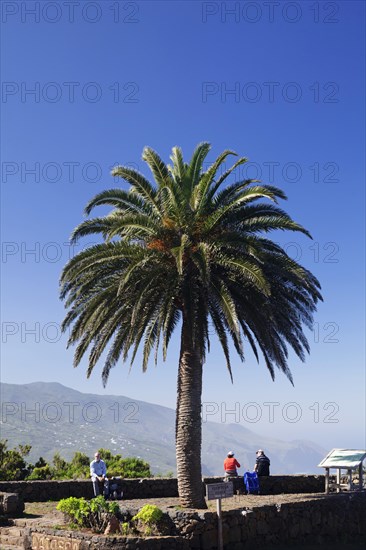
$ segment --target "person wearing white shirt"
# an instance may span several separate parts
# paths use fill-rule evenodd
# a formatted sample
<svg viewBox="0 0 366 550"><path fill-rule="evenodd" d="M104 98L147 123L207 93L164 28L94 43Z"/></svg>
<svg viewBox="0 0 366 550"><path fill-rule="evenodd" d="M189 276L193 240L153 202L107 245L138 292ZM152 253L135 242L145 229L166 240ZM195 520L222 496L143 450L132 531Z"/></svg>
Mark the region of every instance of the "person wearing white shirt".
<svg viewBox="0 0 366 550"><path fill-rule="evenodd" d="M103 482L104 492L104 497L108 499L109 493L109 481L107 477L107 473L106 466L105 462L101 459L99 451L94 454L94 460L90 464L90 474L92 479L94 494L96 496L100 495L99 486L99 482Z"/></svg>

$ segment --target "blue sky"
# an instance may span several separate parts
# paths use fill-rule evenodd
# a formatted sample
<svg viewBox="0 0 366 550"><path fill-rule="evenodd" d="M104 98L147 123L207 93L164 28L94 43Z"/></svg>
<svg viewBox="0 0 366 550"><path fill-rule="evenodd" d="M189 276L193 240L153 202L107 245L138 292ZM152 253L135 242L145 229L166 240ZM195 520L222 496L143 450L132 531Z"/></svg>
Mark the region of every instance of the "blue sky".
<svg viewBox="0 0 366 550"><path fill-rule="evenodd" d="M244 173L283 188L289 197L283 207L312 233L313 241L292 233L273 237L320 279L325 302L319 306L314 333L308 333L312 353L304 365L291 357L295 388L279 373L274 384L262 362L258 366L249 350L244 365L233 355L234 386L230 382L220 350L215 344L204 368L203 410L207 420L241 422L249 429L289 440L307 438L327 447L365 447L365 441L364 204L365 135L364 116L365 76L364 72L365 6L364 2L184 2L116 1L86 2L27 2L3 1L2 6L2 282L2 382L57 381L84 392L117 394L174 407L175 401L179 334L172 345L166 363L152 364L144 375L137 361L130 373L128 364L113 369L107 388L103 389L98 367L88 381L85 375L86 363L73 370L71 350L66 350L66 336L59 334L65 308L58 298L59 274L69 258L88 243L82 242L72 250L67 243L72 229L82 220L85 203L100 190L120 185L108 174L114 164L130 164L148 175L140 156L145 144L155 148L167 162L173 145L180 145L188 159L198 141L212 142L211 160L227 147L250 159Z"/></svg>

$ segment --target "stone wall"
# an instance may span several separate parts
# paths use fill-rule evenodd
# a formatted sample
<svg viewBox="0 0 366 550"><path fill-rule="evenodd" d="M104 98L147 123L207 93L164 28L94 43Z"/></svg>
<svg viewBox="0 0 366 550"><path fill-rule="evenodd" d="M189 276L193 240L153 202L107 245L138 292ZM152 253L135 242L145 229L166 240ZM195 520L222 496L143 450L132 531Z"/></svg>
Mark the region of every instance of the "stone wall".
<svg viewBox="0 0 366 550"><path fill-rule="evenodd" d="M311 500L262 506L251 509L222 512L224 548L228 550L242 550L243 546L247 549L269 548L277 544L288 545L303 544L329 546L336 542L364 542L366 534L366 492L355 493L326 495ZM192 549L212 550L217 548L217 514L212 512L199 512L191 515L184 511L177 511L172 518L179 527L180 532L188 539Z"/></svg>
<svg viewBox="0 0 366 550"><path fill-rule="evenodd" d="M279 505L270 505L258 507L251 510L223 512L223 528L224 550L240 550L244 547L248 550L256 550L260 547L270 549L279 544L283 545L306 544L322 547L331 547L333 543L348 542L364 542L366 534L366 492L326 495L322 497ZM169 514L179 529L181 536L134 538L89 535L73 532L65 532L63 537L61 532L43 528L33 529L25 538L24 547L29 550L40 550L46 548L61 550L139 550L213 550L217 548L217 514L212 512L200 512L174 511Z"/></svg>
<svg viewBox="0 0 366 550"><path fill-rule="evenodd" d="M18 516L22 514L24 510L24 503L20 496L16 493L4 492L0 492L0 516L13 517Z"/></svg>
<svg viewBox="0 0 366 550"><path fill-rule="evenodd" d="M273 475L273 476L259 477L260 487L260 494L266 495L285 494L318 493L325 492L325 475ZM234 486L234 493L246 493L243 478L242 476L230 478ZM216 483L222 481L222 478L214 477L203 479L205 484L212 483Z"/></svg>
<svg viewBox="0 0 366 550"><path fill-rule="evenodd" d="M55 531L47 529L37 531L33 531L28 535L24 537L24 546L25 550L43 550L47 549L58 550L127 550L190 550L189 541L181 537L175 537L171 536L163 537L129 538L125 537L97 536L90 537L76 532L70 532L61 537L59 530L56 535Z"/></svg>
<svg viewBox="0 0 366 550"><path fill-rule="evenodd" d="M318 493L325 492L325 475L273 475L275 476L261 477L260 480L260 492L265 495L278 494Z"/></svg>
<svg viewBox="0 0 366 550"><path fill-rule="evenodd" d="M0 492L17 493L26 502L39 502L51 500L58 500L72 496L77 497L84 497L88 499L93 497L92 484L90 480L71 480L63 481L43 480L41 481L0 481ZM271 494L310 493L323 492L325 487L324 475L295 475L293 476L271 476L260 479L261 494ZM117 480L124 494L124 499L178 497L177 479L155 478L143 479L123 479ZM244 491L243 477L238 477L234 484L235 490ZM222 477L203 478L203 483L216 483L222 481Z"/></svg>
<svg viewBox="0 0 366 550"><path fill-rule="evenodd" d="M40 481L22 481L0 482L0 491L9 492L16 492L23 498L25 502L41 502L51 500L58 500L72 496L77 497L84 497L90 500L93 496L93 488L90 480L68 480L64 481L46 480ZM177 484L177 479L164 479L153 478L149 479L129 479L117 480L119 485L123 491L125 499L163 497L174 497L178 495Z"/></svg>

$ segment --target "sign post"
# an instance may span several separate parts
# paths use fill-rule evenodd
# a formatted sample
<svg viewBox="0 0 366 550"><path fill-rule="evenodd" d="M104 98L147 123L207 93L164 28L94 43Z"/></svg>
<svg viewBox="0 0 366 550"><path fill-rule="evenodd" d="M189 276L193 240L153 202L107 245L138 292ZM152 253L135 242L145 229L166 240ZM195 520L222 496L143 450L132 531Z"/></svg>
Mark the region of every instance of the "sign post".
<svg viewBox="0 0 366 550"><path fill-rule="evenodd" d="M218 550L223 550L222 522L222 518L221 501L222 498L229 498L233 496L233 482L221 482L223 483L207 484L206 483L207 497L208 500L216 500L216 504L218 520Z"/></svg>

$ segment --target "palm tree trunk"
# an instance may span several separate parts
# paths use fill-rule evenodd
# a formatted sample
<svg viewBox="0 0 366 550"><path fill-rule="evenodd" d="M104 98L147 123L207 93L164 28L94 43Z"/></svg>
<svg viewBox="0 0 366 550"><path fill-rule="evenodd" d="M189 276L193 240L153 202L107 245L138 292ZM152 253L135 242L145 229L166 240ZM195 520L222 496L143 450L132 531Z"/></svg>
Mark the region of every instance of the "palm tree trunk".
<svg viewBox="0 0 366 550"><path fill-rule="evenodd" d="M202 377L202 360L198 352L194 348L192 341L190 328L183 314L183 322L181 338L181 346L178 375L176 426L176 452L178 488L181 505L187 508L207 508L203 491L201 468L201 446L202 434L201 411Z"/></svg>

